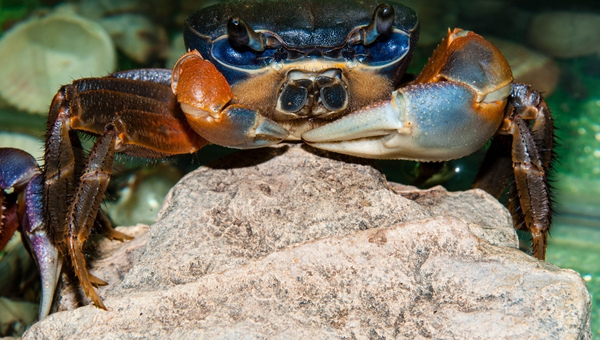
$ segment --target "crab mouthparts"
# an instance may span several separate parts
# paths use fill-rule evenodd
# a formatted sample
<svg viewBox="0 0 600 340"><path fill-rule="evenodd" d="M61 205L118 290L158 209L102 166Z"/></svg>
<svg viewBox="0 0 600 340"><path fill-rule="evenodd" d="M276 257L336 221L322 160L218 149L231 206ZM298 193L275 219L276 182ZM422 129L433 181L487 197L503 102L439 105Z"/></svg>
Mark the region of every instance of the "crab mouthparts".
<svg viewBox="0 0 600 340"><path fill-rule="evenodd" d="M322 117L332 115L344 110L348 105L347 85L342 78L342 72L338 69L329 69L322 72L310 72L295 70L289 72L286 79L280 89L277 102L277 111L287 115L309 118L312 117Z"/></svg>

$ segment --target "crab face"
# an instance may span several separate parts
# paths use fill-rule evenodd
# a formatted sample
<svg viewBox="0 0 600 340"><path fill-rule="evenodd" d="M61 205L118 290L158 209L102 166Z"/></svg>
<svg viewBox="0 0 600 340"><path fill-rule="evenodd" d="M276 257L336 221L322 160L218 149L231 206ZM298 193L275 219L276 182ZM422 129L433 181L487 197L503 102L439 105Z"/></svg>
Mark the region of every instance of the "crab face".
<svg viewBox="0 0 600 340"><path fill-rule="evenodd" d="M267 7L264 2L249 2L243 5L222 4L199 11L187 19L184 34L187 50L197 50L224 75L231 87L237 103L259 110L263 115L278 122L290 131L289 139L299 139L304 131L390 96L407 68L418 37L418 18L413 10L400 4L382 5L375 1L341 3L337 1L291 1L269 2Z"/></svg>

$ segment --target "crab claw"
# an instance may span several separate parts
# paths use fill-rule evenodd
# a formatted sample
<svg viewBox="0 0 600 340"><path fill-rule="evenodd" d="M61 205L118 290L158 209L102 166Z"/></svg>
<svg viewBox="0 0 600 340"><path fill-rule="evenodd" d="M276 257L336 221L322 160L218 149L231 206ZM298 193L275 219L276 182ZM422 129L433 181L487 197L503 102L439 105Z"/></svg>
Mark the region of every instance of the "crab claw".
<svg viewBox="0 0 600 340"><path fill-rule="evenodd" d="M216 68L213 64L203 59L199 52L194 50L183 55L177 63L173 71L172 80L172 88L191 127L201 136L212 143L233 148L256 148L278 143L287 137L289 132L277 123L263 116L257 111L231 103L234 98L230 87L225 78Z"/></svg>
<svg viewBox="0 0 600 340"><path fill-rule="evenodd" d="M333 122L306 132L301 136L306 142L318 148L345 154L368 158L393 159L407 159L423 161L443 161L462 157L481 148L497 130L502 120L503 102L510 88L491 94L481 102L477 102L477 93L465 85L452 82L441 82L411 85L394 92L391 99L350 114Z"/></svg>
<svg viewBox="0 0 600 340"><path fill-rule="evenodd" d="M478 150L497 132L504 117L504 109L511 90L512 76L509 65L499 51L482 37L471 32L455 29L442 41L425 67L413 84L403 87L392 93L390 99L350 114L341 119L304 133L301 137L313 146L328 150L367 158L406 159L421 161L444 161L465 156Z"/></svg>
<svg viewBox="0 0 600 340"><path fill-rule="evenodd" d="M49 314L54 294L59 278L62 266L62 257L46 230L43 215L43 206L42 191L43 187L41 172L34 158L24 151L11 148L0 148L0 157L3 161L0 165L0 198L3 197L3 190L11 189L18 194L18 199L7 209L8 216L0 215L0 236L3 232L4 222L9 221L11 225L20 225L23 237L27 242L34 255L39 268L42 286L42 297L40 303L39 316L40 320ZM4 245L0 244L0 250Z"/></svg>

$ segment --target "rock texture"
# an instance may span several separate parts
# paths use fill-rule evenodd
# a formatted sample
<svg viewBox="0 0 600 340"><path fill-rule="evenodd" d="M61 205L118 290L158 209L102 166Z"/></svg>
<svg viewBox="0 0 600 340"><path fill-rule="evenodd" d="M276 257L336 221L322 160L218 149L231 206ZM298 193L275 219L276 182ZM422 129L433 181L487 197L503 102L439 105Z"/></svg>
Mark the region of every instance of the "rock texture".
<svg viewBox="0 0 600 340"><path fill-rule="evenodd" d="M339 158L297 145L279 147L235 154L210 167L203 167L185 177L170 192L156 224L129 244L100 243L100 259L93 263L92 272L111 284L98 290L109 311L89 306L55 313L30 328L24 338L116 338L123 339L162 338L192 339L203 338L251 339L260 338L449 338L559 338L564 339L591 338L589 324L590 300L583 280L574 271L560 269L519 252L509 214L496 200L479 190L451 194L440 188L423 191L387 182L382 174L367 163L351 158ZM105 255L104 247L114 248Z"/></svg>

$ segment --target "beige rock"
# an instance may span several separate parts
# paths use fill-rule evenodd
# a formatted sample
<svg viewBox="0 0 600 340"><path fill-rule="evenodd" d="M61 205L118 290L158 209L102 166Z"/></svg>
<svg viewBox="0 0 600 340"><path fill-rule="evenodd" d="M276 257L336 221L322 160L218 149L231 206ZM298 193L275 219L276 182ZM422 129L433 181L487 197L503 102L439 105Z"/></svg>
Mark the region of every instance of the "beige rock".
<svg viewBox="0 0 600 340"><path fill-rule="evenodd" d="M450 194L440 187L425 191L387 182L381 173L362 160L323 153L297 145L279 147L236 154L209 167L203 167L185 177L170 193L155 225L145 234L111 254L106 254L93 264L93 274L109 280L110 286L98 289L109 311L88 306L57 313L32 326L23 338L171 338L186 339L209 338L235 339L242 338L426 338L591 338L589 325L590 301L585 284L578 274L535 259L519 251L508 213L496 200L479 190ZM119 270L122 257L129 272Z"/></svg>

